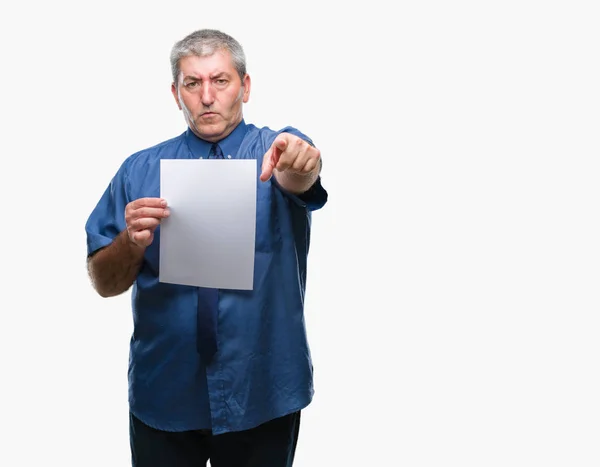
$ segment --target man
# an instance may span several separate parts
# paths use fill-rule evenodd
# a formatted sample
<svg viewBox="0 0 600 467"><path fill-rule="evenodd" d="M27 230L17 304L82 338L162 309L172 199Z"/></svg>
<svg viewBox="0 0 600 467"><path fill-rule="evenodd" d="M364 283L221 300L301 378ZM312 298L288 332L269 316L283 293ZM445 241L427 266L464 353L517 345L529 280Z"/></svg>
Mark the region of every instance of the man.
<svg viewBox="0 0 600 467"><path fill-rule="evenodd" d="M181 467L206 465L209 458L212 467L245 466L278 467L292 466L299 429L300 411L311 402L313 394L312 364L305 331L303 310L310 232L311 212L324 206L328 196L320 182L321 154L308 137L290 126L278 131L245 123L241 107L249 100L251 84L242 47L230 36L215 30L202 30L192 33L174 45L171 55L173 82L170 90L189 127L181 135L131 155L120 167L86 223L89 273L95 290L104 298L119 295L131 288L134 328L131 340L129 374L130 439L133 466L140 467ZM158 282L160 222L169 216L168 200L160 199L160 159L237 158L257 159L257 201L254 279L253 290L217 290Z"/></svg>

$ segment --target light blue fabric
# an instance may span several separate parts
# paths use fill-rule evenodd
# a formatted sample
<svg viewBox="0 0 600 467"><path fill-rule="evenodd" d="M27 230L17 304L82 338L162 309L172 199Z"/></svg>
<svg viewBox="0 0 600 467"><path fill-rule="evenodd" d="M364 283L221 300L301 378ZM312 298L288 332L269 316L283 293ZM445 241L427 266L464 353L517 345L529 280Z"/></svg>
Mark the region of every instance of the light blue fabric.
<svg viewBox="0 0 600 467"><path fill-rule="evenodd" d="M260 182L262 157L278 134L285 131L301 137L312 144L310 139L290 126L277 132L265 127L260 129L243 121L230 135L219 143L226 158L257 159L257 206L254 286L252 291L219 290L218 351L208 368L201 363L197 350L197 288L158 282L160 227L156 230L153 244L146 250L143 264L131 291L134 328L130 346L129 377L129 402L132 413L149 426L166 431L180 431L196 429L212 429L214 434L248 429L270 420L304 408L311 402L313 395L313 369L305 328L303 309L307 272L307 258L310 241L311 212L324 206L328 196L320 180L302 197L283 192L273 177L267 182ZM125 227L124 210L127 203L140 197L160 197L160 159L207 157L212 143L199 139L188 129L179 136L134 154L126 159L112 180L86 223L88 254L108 245Z"/></svg>

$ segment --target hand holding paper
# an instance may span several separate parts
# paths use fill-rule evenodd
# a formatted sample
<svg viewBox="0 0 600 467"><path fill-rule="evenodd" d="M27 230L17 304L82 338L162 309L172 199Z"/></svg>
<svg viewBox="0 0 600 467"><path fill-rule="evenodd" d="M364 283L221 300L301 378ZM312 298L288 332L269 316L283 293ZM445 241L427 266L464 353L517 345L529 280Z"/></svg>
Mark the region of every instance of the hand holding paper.
<svg viewBox="0 0 600 467"><path fill-rule="evenodd" d="M125 211L125 217L128 235L131 241L138 246L143 247L149 246L153 240L155 230L163 219L169 216L169 211L165 200L158 198L140 198L127 204Z"/></svg>

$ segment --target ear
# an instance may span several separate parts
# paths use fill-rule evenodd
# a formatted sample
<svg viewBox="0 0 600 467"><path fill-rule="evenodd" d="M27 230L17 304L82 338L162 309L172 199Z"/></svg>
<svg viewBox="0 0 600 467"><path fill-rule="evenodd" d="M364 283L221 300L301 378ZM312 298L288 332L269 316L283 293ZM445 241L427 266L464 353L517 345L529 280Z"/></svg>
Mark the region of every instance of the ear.
<svg viewBox="0 0 600 467"><path fill-rule="evenodd" d="M172 83L171 87L171 91L178 107L180 111L181 109L182 111L182 107L179 101L179 98L177 89L174 83Z"/></svg>
<svg viewBox="0 0 600 467"><path fill-rule="evenodd" d="M251 81L250 77L247 73L244 77L243 84L244 88L243 99L243 103L247 103L249 99L251 86Z"/></svg>

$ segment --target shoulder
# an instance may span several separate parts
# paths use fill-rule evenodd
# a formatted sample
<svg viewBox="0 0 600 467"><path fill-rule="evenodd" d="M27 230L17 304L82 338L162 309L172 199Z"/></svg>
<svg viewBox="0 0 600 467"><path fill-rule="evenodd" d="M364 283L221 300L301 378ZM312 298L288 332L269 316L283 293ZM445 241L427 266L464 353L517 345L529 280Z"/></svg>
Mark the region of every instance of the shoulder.
<svg viewBox="0 0 600 467"><path fill-rule="evenodd" d="M177 136L161 142L152 146L142 149L128 156L123 163L121 169L127 172L132 171L136 171L141 168L154 164L162 158L168 157L180 150L185 143L185 132Z"/></svg>
<svg viewBox="0 0 600 467"><path fill-rule="evenodd" d="M290 133L303 139L312 145L314 145L311 138L293 126L286 126L278 130L274 130L267 126L257 127L255 125L249 124L248 126L247 137L260 142L265 150L269 148L277 136L282 133Z"/></svg>

